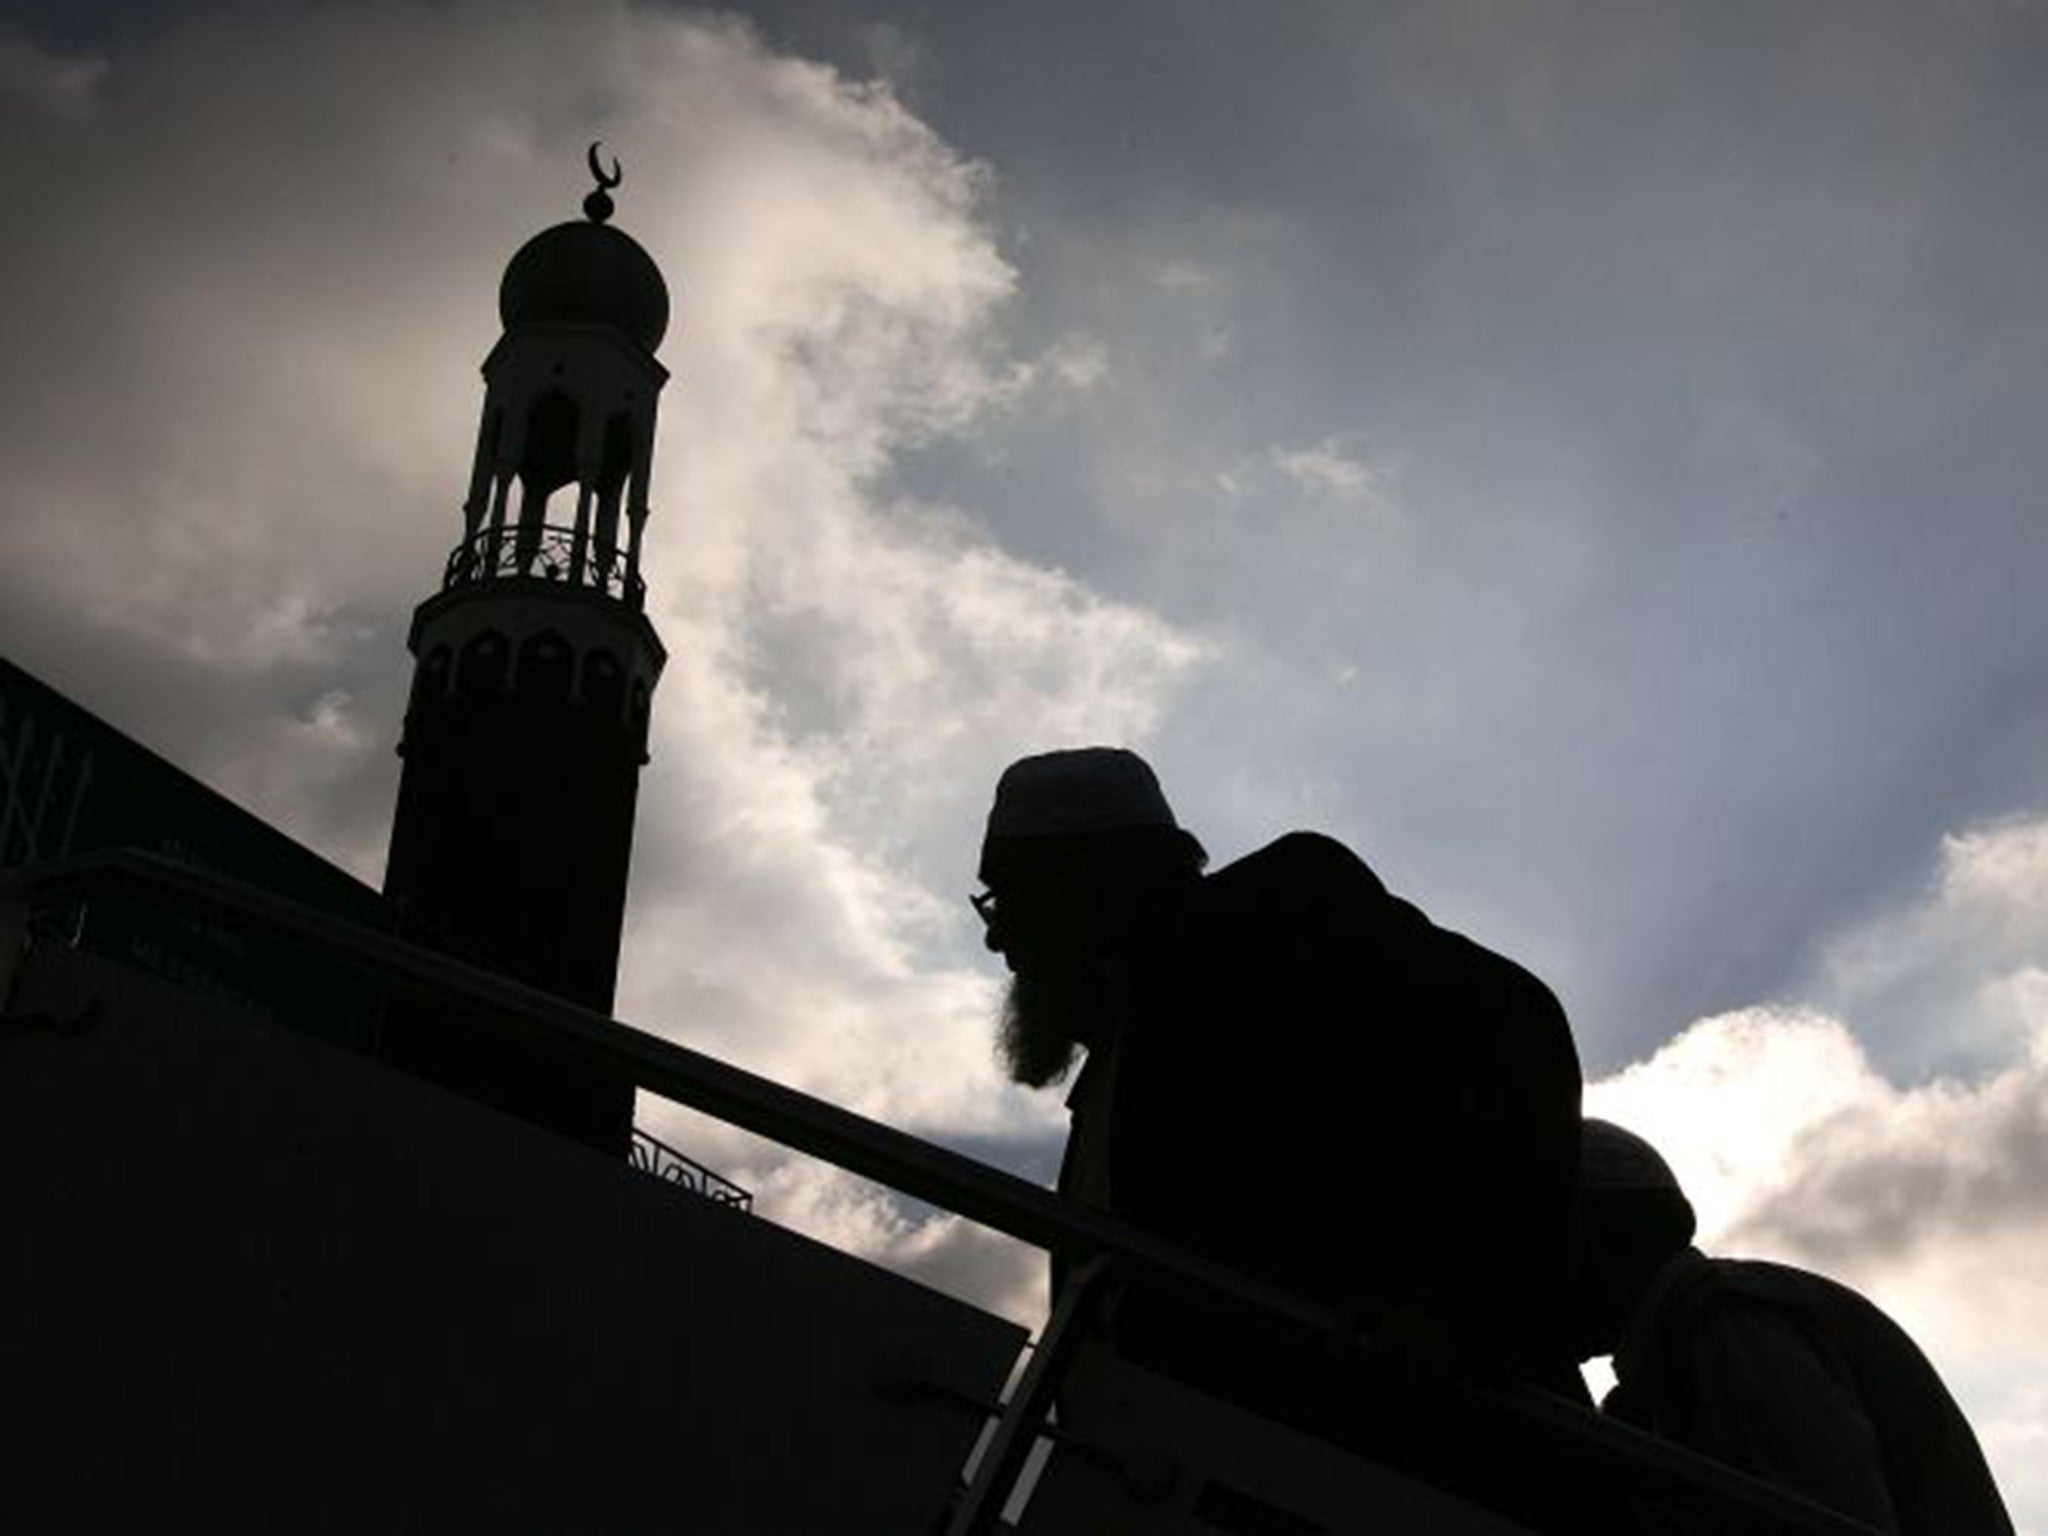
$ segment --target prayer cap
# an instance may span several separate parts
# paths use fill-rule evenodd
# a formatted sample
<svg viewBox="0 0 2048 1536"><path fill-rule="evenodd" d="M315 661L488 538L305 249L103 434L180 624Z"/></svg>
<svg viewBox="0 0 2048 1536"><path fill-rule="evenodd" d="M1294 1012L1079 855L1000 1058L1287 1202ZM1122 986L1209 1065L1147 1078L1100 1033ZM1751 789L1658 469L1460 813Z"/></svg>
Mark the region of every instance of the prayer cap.
<svg viewBox="0 0 2048 1536"><path fill-rule="evenodd" d="M1664 1158L1646 1140L1612 1123L1590 1117L1583 1120L1581 1150L1582 1187L1589 1192L1659 1191L1682 1195L1681 1186Z"/></svg>
<svg viewBox="0 0 2048 1536"><path fill-rule="evenodd" d="M1178 826L1152 769L1137 754L1121 748L1093 746L1031 755L1012 764L1000 778L987 825L986 838L1067 836L1117 830Z"/></svg>

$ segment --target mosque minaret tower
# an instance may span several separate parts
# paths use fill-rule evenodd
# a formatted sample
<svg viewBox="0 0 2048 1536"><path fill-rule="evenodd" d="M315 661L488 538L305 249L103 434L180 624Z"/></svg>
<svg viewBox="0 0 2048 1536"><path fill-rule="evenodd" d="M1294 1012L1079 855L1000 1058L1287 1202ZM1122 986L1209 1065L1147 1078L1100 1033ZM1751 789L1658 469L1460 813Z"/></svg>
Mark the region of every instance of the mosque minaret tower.
<svg viewBox="0 0 2048 1536"><path fill-rule="evenodd" d="M399 749L403 766L384 885L406 933L574 1002L609 1013L613 1000L640 769L646 761L651 701L666 655L646 612L641 564L658 396L669 375L653 355L669 324L670 301L663 275L641 245L609 223L620 170L604 171L593 145L589 159L599 185L584 201L585 218L545 229L511 257L499 293L503 333L483 363L485 394L459 540L448 558L440 589L415 609L408 641L416 666ZM431 1018L398 1007L386 1025L384 1055L420 1074L620 1153L631 1138L632 1089L494 1032L489 1021Z"/></svg>

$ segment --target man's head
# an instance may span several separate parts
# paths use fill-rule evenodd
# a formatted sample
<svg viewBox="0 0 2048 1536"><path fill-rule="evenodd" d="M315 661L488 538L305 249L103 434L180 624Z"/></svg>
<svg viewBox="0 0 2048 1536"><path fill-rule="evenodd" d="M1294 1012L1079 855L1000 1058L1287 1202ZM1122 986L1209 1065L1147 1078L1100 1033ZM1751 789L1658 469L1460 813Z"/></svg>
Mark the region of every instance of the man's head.
<svg viewBox="0 0 2048 1536"><path fill-rule="evenodd" d="M1613 1352L1642 1291L1666 1260L1690 1244L1696 1228L1695 1213L1668 1164L1647 1141L1609 1122L1590 1118L1584 1120L1581 1147L1581 1249L1575 1313L1581 1359Z"/></svg>
<svg viewBox="0 0 2048 1536"><path fill-rule="evenodd" d="M1013 1079L1034 1087L1057 1081L1069 1067L1077 1045L1099 1045L1112 1025L1115 1006L1110 955L1147 898L1169 886L1196 878L1206 858L1198 842L1178 826L1150 767L1133 752L1090 746L1027 757L1009 766L999 781L980 856L979 875L989 893L975 902L987 926L986 944L1003 955L1013 974L999 1047Z"/></svg>

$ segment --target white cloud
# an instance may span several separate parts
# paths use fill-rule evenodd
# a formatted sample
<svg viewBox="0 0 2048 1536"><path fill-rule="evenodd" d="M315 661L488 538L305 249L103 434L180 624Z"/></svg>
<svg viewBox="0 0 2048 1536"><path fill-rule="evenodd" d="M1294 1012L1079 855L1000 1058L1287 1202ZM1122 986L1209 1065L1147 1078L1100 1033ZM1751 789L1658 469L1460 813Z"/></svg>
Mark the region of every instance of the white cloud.
<svg viewBox="0 0 2048 1536"><path fill-rule="evenodd" d="M474 370L496 335L495 284L506 258L537 228L577 215L583 145L601 136L626 165L617 221L663 263L676 299L646 555L652 614L671 651L643 793L620 1014L906 1127L1026 1139L1057 1134L1058 1102L1003 1085L989 1055L996 982L964 905L986 793L1007 758L1055 742L1146 739L1205 652L1165 620L996 549L968 509L910 505L885 489L897 456L1047 389L1088 391L1108 375L1107 350L1085 333L1026 348L1005 330L1016 275L994 243L986 169L947 146L885 89L773 52L742 24L637 7L471 4L170 20L145 52L113 56L89 126L62 106L99 77L6 44L0 89L39 103L0 142L14 196L54 216L7 222L0 243L20 303L0 405L12 496L0 533L0 599L32 582L40 608L141 671L174 657L195 686L237 689L232 730L201 730L228 711L163 709L157 738L178 757L374 877L397 725L353 679L403 677L402 615L432 588L452 541L481 398ZM748 1152L763 1205L1007 1307L1035 1293L1038 1259L949 1220L913 1222L816 1169Z"/></svg>
<svg viewBox="0 0 2048 1536"><path fill-rule="evenodd" d="M1398 510L1394 495L1394 472L1385 464L1358 451L1355 433L1335 433L1305 447L1274 446L1239 458L1207 473L1207 485L1229 502L1276 501L1317 508L1333 515L1363 513L1363 521L1379 529L1388 526Z"/></svg>
<svg viewBox="0 0 2048 1536"><path fill-rule="evenodd" d="M1943 838L1936 878L1922 899L1903 911L1839 936L1828 948L1816 989L1838 1010L1852 1014L1872 1047L1894 1069L1912 1073L1931 1067L1980 1067L2023 1049L2030 1027L2021 978L2048 965L2048 817L1971 830ZM1939 1032L1923 1027L1930 1017L1943 1021Z"/></svg>
<svg viewBox="0 0 2048 1536"><path fill-rule="evenodd" d="M1197 355L1206 361L1217 362L1232 356L1235 350L1235 336L1230 326L1220 322L1212 322L1205 326L1197 343Z"/></svg>
<svg viewBox="0 0 2048 1536"><path fill-rule="evenodd" d="M1271 461L1282 477L1301 493L1334 503L1384 508L1389 504L1386 469L1356 454L1345 434L1335 434L1307 448L1271 450Z"/></svg>
<svg viewBox="0 0 2048 1536"><path fill-rule="evenodd" d="M215 776L215 786L240 803L262 807L267 820L322 831L337 862L371 880L380 875L384 850L381 829L365 828L345 816L336 802L366 756L381 755L395 733L393 723L365 710L365 702L339 687L329 688L254 722L234 755Z"/></svg>
<svg viewBox="0 0 2048 1536"><path fill-rule="evenodd" d="M767 1217L951 1294L973 1300L1028 1327L1035 1327L1044 1316L1047 1284L1044 1260L1035 1250L948 1213L932 1212L913 1218L883 1192L841 1172L780 1165L771 1170L754 1192L756 1210Z"/></svg>
<svg viewBox="0 0 2048 1536"><path fill-rule="evenodd" d="M1837 940L1832 975L1878 1016L1888 1015L1902 992L1942 1008L1917 1020L1923 1036L2002 1042L2002 1059L1969 1077L1926 1076L1900 1083L1881 1073L1862 1043L1859 1016L1783 1007L1756 1007L1697 1022L1650 1057L1587 1089L1587 1111L1643 1132L1664 1151L1700 1212L1703 1247L1807 1265L1857 1285L1897 1317L1928 1351L1971 1416L2021 1526L2048 1530L2048 1477L2039 1454L2048 1434L2048 1166L2048 983L2039 900L2048 848L2041 821L2021 821L1946 838L1939 881L1924 901Z"/></svg>
<svg viewBox="0 0 2048 1536"><path fill-rule="evenodd" d="M1215 267L1185 257L1159 261L1148 273L1151 282L1160 289L1175 293L1213 295L1224 285Z"/></svg>
<svg viewBox="0 0 2048 1536"><path fill-rule="evenodd" d="M1704 1243L1719 1242L1764 1197L1788 1178L1801 1138L1812 1126L1865 1101L1882 1088L1849 1029L1837 1020L1809 1011L1756 1008L1699 1021L1649 1058L1587 1088L1586 1111L1651 1135L1694 1200Z"/></svg>
<svg viewBox="0 0 2048 1536"><path fill-rule="evenodd" d="M1110 375L1110 362L1107 348L1098 338L1085 336L1066 338L1047 351L1040 362L1064 384L1078 391L1092 390Z"/></svg>

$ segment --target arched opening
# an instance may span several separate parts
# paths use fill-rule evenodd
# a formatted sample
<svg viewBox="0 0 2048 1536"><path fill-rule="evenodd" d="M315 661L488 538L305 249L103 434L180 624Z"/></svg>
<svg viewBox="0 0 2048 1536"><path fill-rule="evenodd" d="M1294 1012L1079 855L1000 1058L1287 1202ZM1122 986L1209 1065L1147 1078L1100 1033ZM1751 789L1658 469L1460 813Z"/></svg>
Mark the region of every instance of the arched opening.
<svg viewBox="0 0 2048 1536"><path fill-rule="evenodd" d="M536 402L530 415L518 471L522 491L513 567L522 574L531 570L541 549L541 530L545 524L548 501L554 491L576 479L576 446L580 430L580 408L565 392L551 389Z"/></svg>
<svg viewBox="0 0 2048 1536"><path fill-rule="evenodd" d="M452 660L452 654L447 644L433 646L415 672L409 712L443 696L447 691Z"/></svg>
<svg viewBox="0 0 2048 1536"><path fill-rule="evenodd" d="M527 640L520 648L518 686L522 696L550 700L564 700L570 695L574 679L574 659L572 650L562 637L551 631L544 631Z"/></svg>
<svg viewBox="0 0 2048 1536"><path fill-rule="evenodd" d="M630 416L617 413L606 422L597 488L598 496L593 561L594 583L607 591L623 591L628 584L620 558L621 548L619 517L624 488L634 461L636 436Z"/></svg>
<svg viewBox="0 0 2048 1536"><path fill-rule="evenodd" d="M490 508L505 416L503 405L487 406L480 430L470 486L462 508L464 516L464 546L451 566L459 572L462 580L473 577L478 553L476 542Z"/></svg>
<svg viewBox="0 0 2048 1536"><path fill-rule="evenodd" d="M473 637L463 645L456 677L456 693L462 699L478 699L493 695L503 690L509 665L509 648L504 636L495 630L486 630Z"/></svg>
<svg viewBox="0 0 2048 1536"><path fill-rule="evenodd" d="M645 678L636 678L631 685L628 718L628 732L637 754L645 762L650 720L650 692Z"/></svg>
<svg viewBox="0 0 2048 1536"><path fill-rule="evenodd" d="M583 695L585 704L595 712L616 719L622 712L625 687L624 672L615 656L608 650L600 649L592 652L585 663L583 671Z"/></svg>

